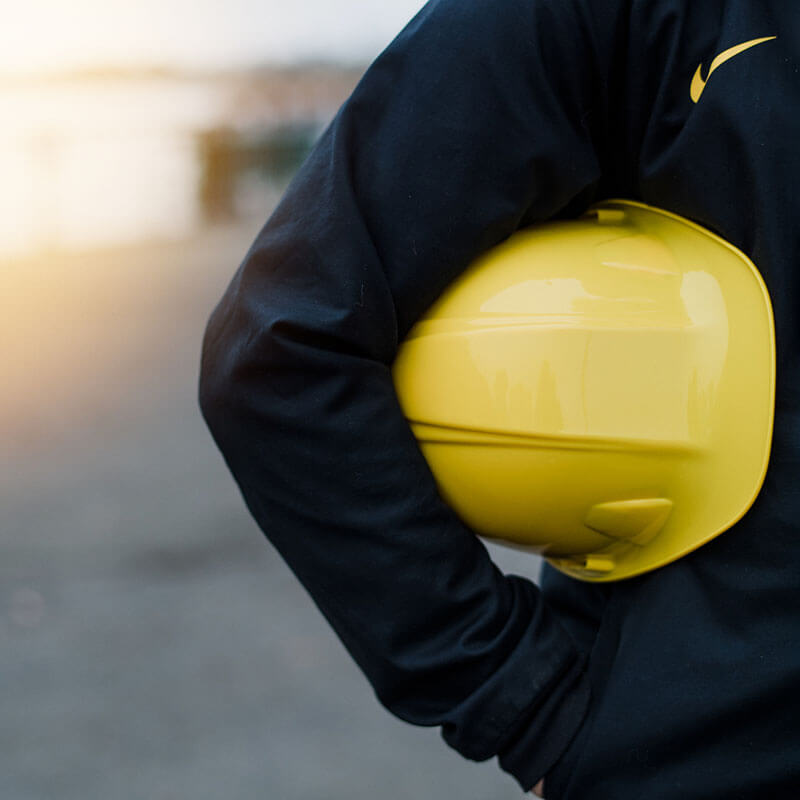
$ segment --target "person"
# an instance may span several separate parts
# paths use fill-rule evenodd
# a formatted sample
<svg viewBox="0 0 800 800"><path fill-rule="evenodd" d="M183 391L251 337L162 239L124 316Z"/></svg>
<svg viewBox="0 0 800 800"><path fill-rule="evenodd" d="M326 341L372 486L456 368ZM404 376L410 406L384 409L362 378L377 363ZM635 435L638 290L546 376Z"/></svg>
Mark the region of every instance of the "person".
<svg viewBox="0 0 800 800"><path fill-rule="evenodd" d="M204 343L200 395L203 412L256 520L306 588L390 711L413 724L441 727L445 741L470 760L496 758L526 792L535 786L552 798L795 798L800 791L800 546L798 475L800 468L799 192L800 84L797 79L800 15L792 4L736 0L432 0L372 65L310 154L245 259L209 323ZM696 221L746 252L762 273L773 300L778 351L775 432L767 480L750 512L736 526L686 557L639 577L608 584L577 582L546 566L540 585L496 569L481 542L444 502L397 403L390 367L400 342L424 311L472 260L519 229L545 220L575 217L594 201L610 197L634 198Z"/></svg>

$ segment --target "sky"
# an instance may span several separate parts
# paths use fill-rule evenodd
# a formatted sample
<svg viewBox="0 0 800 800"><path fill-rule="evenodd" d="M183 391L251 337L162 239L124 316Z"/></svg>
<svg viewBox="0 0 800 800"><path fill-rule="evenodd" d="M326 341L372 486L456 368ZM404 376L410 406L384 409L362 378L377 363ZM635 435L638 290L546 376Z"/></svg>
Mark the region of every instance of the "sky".
<svg viewBox="0 0 800 800"><path fill-rule="evenodd" d="M194 68L222 68L274 62L288 62L317 58L362 62L374 58L422 5L424 0L26 0L12 4L8 3L0 30L0 75L20 75L98 66L160 66Z"/></svg>

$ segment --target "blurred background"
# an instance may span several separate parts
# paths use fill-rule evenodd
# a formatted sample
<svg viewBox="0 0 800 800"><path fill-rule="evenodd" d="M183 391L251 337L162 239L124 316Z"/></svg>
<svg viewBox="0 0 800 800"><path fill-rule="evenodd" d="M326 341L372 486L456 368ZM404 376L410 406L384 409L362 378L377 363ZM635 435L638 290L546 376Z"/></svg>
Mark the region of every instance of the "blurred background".
<svg viewBox="0 0 800 800"><path fill-rule="evenodd" d="M513 798L520 790L492 764L466 763L440 741L438 731L415 729L389 716L302 590L249 517L199 415L195 397L201 337L207 317L304 155L373 59L422 5L420 0L225 0L30 0L6 11L0 36L0 697L0 798L11 800L282 798ZM492 548L500 567L533 576L539 566L534 558Z"/></svg>

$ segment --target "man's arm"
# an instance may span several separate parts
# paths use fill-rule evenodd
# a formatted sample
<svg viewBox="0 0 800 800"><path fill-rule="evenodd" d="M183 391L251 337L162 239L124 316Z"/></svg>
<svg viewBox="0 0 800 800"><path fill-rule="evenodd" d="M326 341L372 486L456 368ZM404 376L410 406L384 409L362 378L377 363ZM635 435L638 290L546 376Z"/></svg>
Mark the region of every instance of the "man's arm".
<svg viewBox="0 0 800 800"><path fill-rule="evenodd" d="M547 218L590 199L602 174L597 142L605 135L606 80L617 14L615 3L589 0L444 0L430 3L375 62L315 148L259 236L210 321L204 345L200 400L204 414L256 520L315 600L373 686L381 702L396 715L418 725L441 725L447 742L468 758L480 760L496 755L527 791L557 760L581 722L589 698L582 658L531 582L498 572L478 538L445 505L396 400L390 369L399 342L434 299L475 256L509 236L520 225Z"/></svg>

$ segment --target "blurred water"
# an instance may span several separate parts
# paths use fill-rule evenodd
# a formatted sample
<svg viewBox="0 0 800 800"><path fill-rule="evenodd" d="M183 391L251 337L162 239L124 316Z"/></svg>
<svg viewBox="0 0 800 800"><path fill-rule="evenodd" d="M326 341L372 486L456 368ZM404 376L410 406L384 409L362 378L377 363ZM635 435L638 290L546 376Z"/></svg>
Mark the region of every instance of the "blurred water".
<svg viewBox="0 0 800 800"><path fill-rule="evenodd" d="M0 255L66 247L82 247L188 233L199 222L197 187L200 169L192 133L215 124L225 110L225 89L207 81L127 80L60 81L56 83L5 87L0 94L0 236Z"/></svg>
<svg viewBox="0 0 800 800"><path fill-rule="evenodd" d="M303 69L190 78L136 77L65 79L0 84L0 259L33 253L185 237L206 223L221 206L227 215L265 214L306 150L348 92L360 71L352 68Z"/></svg>

